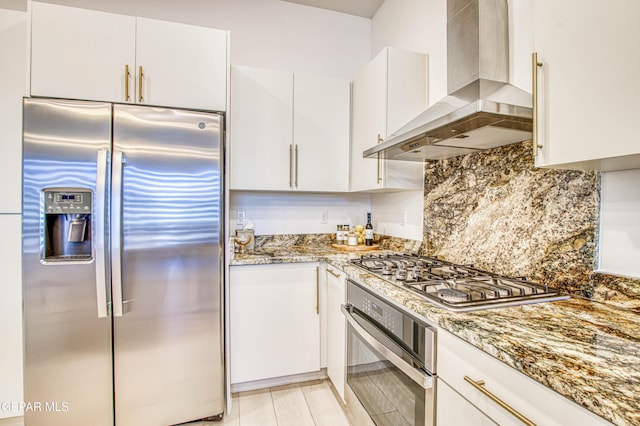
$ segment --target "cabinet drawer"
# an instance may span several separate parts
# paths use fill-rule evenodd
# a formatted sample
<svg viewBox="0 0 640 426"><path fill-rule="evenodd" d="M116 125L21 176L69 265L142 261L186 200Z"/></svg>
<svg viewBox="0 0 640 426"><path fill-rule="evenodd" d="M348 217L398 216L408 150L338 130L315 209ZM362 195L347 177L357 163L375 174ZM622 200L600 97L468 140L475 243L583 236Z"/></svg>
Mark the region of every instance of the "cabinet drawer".
<svg viewBox="0 0 640 426"><path fill-rule="evenodd" d="M523 423L501 406L464 379L467 377L477 382L484 381L484 388L519 413L534 423L540 425L562 425L573 424L596 425L609 425L610 423L566 398L453 335L443 330L439 330L438 339L438 376L466 399L500 425L522 425Z"/></svg>

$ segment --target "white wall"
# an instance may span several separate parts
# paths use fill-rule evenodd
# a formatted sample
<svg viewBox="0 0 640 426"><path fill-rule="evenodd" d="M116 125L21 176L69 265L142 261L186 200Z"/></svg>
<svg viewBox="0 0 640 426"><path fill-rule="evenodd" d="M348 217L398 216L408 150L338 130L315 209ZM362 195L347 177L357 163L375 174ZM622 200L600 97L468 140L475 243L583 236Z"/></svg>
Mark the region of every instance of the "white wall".
<svg viewBox="0 0 640 426"><path fill-rule="evenodd" d="M321 194L301 193L291 194L276 192L256 192L232 191L230 199L230 230L240 228L236 223L237 211L244 211L246 218L254 223L256 235L275 234L301 234L332 233L336 231L337 224L349 224L354 225L366 223L366 213L370 211L371 202L369 194ZM322 212L328 212L328 224L322 224L320 220Z"/></svg>
<svg viewBox="0 0 640 426"><path fill-rule="evenodd" d="M640 170L629 170L625 171L602 173L601 182L601 216L600 220L599 271L640 278Z"/></svg>
<svg viewBox="0 0 640 426"><path fill-rule="evenodd" d="M242 65L324 75L351 80L370 59L371 41L371 20L363 18L277 0L190 0L186 1L166 0L46 0L46 2L179 22L222 29L231 30L231 64Z"/></svg>
<svg viewBox="0 0 640 426"><path fill-rule="evenodd" d="M381 234L414 240L423 240L423 217L424 191L409 191L407 192L402 192L383 194L376 193L371 195L372 222L374 226L374 231Z"/></svg>

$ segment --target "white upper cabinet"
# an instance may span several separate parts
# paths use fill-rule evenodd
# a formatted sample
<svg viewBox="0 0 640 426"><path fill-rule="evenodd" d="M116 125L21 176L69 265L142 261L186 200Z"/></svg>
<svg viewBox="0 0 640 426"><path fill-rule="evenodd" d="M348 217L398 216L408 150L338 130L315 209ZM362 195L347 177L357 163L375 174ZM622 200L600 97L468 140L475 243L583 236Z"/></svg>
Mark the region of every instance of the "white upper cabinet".
<svg viewBox="0 0 640 426"><path fill-rule="evenodd" d="M134 103L215 110L226 110L227 32L219 30L43 3L32 2L31 45L31 95Z"/></svg>
<svg viewBox="0 0 640 426"><path fill-rule="evenodd" d="M37 96L114 101L125 101L125 66L128 65L133 74L135 65L135 17L126 16L43 3L32 2L31 45L31 94ZM131 79L130 92L134 89Z"/></svg>
<svg viewBox="0 0 640 426"><path fill-rule="evenodd" d="M536 166L545 167L592 169L607 171L640 167L640 142L635 124L640 116L640 57L637 53L640 47L640 3L636 0L594 0L586 2L578 0L534 0L533 4L534 16L534 48L542 65L537 70L538 94L538 143L541 147L536 158Z"/></svg>
<svg viewBox="0 0 640 426"><path fill-rule="evenodd" d="M293 155L293 73L237 66L233 66L231 71L230 130L230 188L249 190L291 190L293 179L292 163Z"/></svg>
<svg viewBox="0 0 640 426"><path fill-rule="evenodd" d="M349 191L350 82L345 80L295 74L294 79L294 138L295 170L294 183L295 189L307 191L343 192Z"/></svg>
<svg viewBox="0 0 640 426"><path fill-rule="evenodd" d="M221 30L142 18L137 18L136 52L137 56L137 85L142 81L142 103L154 105L168 105L220 111L226 110L227 53L227 32ZM142 79L140 79L140 67L142 67ZM140 94L140 86L136 92Z"/></svg>
<svg viewBox="0 0 640 426"><path fill-rule="evenodd" d="M392 160L363 159L363 151L377 144L426 109L428 101L427 94L427 55L393 48L385 48L358 74L353 84L351 162L351 191L392 190L419 189L423 188L423 163Z"/></svg>
<svg viewBox="0 0 640 426"><path fill-rule="evenodd" d="M230 127L231 131L231 189L238 190L313 191L336 192L348 190L349 117L350 82L314 76L304 76L287 72L239 66L233 66L232 70Z"/></svg>

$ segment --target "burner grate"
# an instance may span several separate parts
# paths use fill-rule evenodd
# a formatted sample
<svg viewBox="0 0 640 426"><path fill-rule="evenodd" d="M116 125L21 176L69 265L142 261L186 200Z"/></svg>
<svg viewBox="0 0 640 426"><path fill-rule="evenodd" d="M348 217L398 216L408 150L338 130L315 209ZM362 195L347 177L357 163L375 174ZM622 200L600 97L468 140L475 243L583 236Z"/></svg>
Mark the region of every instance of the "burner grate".
<svg viewBox="0 0 640 426"><path fill-rule="evenodd" d="M435 304L453 310L466 311L484 309L489 307L508 306L554 300L565 299L570 296L560 294L546 286L520 278L509 278L474 268L472 265L459 265L433 257L419 256L411 254L392 253L390 254L370 254L351 260L352 263L378 277L415 292Z"/></svg>

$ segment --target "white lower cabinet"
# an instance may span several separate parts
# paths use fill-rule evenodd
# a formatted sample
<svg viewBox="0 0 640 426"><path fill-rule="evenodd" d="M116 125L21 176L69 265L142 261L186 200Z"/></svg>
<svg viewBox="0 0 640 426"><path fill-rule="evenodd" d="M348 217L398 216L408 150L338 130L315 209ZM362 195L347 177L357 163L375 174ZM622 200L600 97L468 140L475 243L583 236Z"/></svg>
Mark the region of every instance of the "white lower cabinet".
<svg viewBox="0 0 640 426"><path fill-rule="evenodd" d="M494 400L465 380L465 376L477 383L484 381L482 387L524 417L539 425L611 425L607 421L473 346L441 328L438 332L438 347L437 358L438 366L437 421L438 425L482 425L496 423L502 425L523 425L522 421L502 407Z"/></svg>
<svg viewBox="0 0 640 426"><path fill-rule="evenodd" d="M436 409L437 417L437 426L450 426L473 425L483 426L486 425L493 425L497 424L469 402L443 381L440 378L437 382L437 405Z"/></svg>
<svg viewBox="0 0 640 426"><path fill-rule="evenodd" d="M327 374L343 401L345 400L346 364L346 322L340 306L346 302L346 274L329 264L326 269L327 297L326 317L327 325Z"/></svg>
<svg viewBox="0 0 640 426"><path fill-rule="evenodd" d="M283 264L231 266L230 271L229 294L230 312L230 363L231 385L320 371L320 326L319 303L318 263L290 263Z"/></svg>

